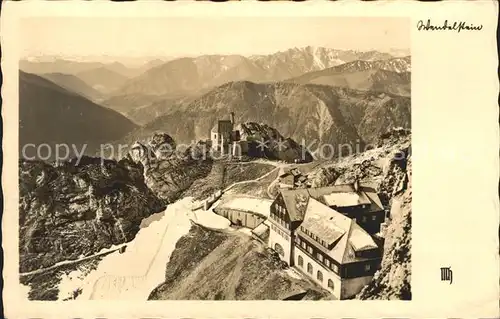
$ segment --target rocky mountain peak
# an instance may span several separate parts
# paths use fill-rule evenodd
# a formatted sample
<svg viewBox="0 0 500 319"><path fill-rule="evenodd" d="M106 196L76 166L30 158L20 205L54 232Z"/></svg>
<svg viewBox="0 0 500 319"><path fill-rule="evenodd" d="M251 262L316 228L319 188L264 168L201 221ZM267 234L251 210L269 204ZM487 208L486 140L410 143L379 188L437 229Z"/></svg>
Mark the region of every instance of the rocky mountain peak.
<svg viewBox="0 0 500 319"><path fill-rule="evenodd" d="M171 136L166 133L162 132L155 132L148 142L149 146L155 154L157 158L167 158L173 154L176 149L176 144L174 140Z"/></svg>

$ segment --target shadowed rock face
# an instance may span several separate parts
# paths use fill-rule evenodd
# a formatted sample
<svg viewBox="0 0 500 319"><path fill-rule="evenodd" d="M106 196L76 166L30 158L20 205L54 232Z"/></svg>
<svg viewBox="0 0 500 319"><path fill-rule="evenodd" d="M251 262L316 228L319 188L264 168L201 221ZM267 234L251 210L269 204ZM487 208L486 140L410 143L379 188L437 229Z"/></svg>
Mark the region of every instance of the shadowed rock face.
<svg viewBox="0 0 500 319"><path fill-rule="evenodd" d="M137 142L133 145L132 150L128 153L127 158L143 167L144 171L144 179L147 186L159 197L167 203L177 200L182 193L191 186L194 181L208 175L212 168L212 160L208 152L209 148L205 145L201 143L194 144L184 147L177 147L175 142L169 134L156 132L147 143Z"/></svg>
<svg viewBox="0 0 500 319"><path fill-rule="evenodd" d="M172 155L176 148L176 144L173 138L169 135L165 133L156 133L150 138L149 145L155 154L157 158L167 158Z"/></svg>
<svg viewBox="0 0 500 319"><path fill-rule="evenodd" d="M129 241L134 238L139 229L139 225L142 219L165 208L164 203L146 186L141 165L125 159L120 161L106 160L101 163L101 158L83 157L78 165L72 162L66 162L56 167L40 161L30 161L20 160L19 165L20 175L19 179L20 193L19 217L20 233L20 272L26 272L49 266L66 259L77 259L82 255L91 255L105 248Z"/></svg>
<svg viewBox="0 0 500 319"><path fill-rule="evenodd" d="M366 300L383 299L394 299L411 300L411 233L412 215L411 202L412 204L411 169L411 160L409 160L406 167L406 173L408 180L408 184L404 185L400 192L391 199L392 204L390 214L390 221L388 225L384 247L384 254L380 270L376 272L372 282L368 285L358 294L357 298Z"/></svg>

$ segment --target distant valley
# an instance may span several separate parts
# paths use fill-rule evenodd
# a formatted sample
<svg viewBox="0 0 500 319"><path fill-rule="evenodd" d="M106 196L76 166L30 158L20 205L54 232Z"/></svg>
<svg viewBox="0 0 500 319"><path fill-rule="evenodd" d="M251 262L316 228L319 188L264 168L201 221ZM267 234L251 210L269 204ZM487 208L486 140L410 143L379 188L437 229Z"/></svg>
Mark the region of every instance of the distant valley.
<svg viewBox="0 0 500 319"><path fill-rule="evenodd" d="M333 145L371 142L389 127L398 126L409 127L411 114L409 98L390 94L356 90L318 85L302 85L291 83L257 84L250 82L232 82L215 89L195 100L181 105L174 104L166 107L164 115L130 133L125 139L126 143L149 136L156 131L168 131L176 140L187 142L206 138L213 124L219 119L227 118L228 112L233 111L236 115L236 122L252 121L265 123L277 129L285 136L289 136L300 143L303 139L308 143L329 143Z"/></svg>
<svg viewBox="0 0 500 319"><path fill-rule="evenodd" d="M87 151L98 149L100 144L120 138L137 127L134 123L119 113L101 106L77 93L69 91L42 77L20 71L19 76L19 136L20 152L23 152L23 146L30 144L40 145L47 144L54 148L56 144L76 145L79 150L87 144ZM28 158L34 156L34 148L26 148Z"/></svg>

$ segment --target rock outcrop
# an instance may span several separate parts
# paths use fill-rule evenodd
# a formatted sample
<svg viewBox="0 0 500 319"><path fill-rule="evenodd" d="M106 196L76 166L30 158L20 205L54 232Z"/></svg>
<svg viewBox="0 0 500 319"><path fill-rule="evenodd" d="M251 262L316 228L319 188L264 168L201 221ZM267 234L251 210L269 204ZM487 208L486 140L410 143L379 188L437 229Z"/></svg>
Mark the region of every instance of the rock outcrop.
<svg viewBox="0 0 500 319"><path fill-rule="evenodd" d="M365 184L369 184L379 191L380 195L385 202L385 204L402 189L407 181L406 174L406 163L408 158L411 154L411 133L407 130L393 129L380 137L376 148L370 149L361 153L357 153L344 157L333 163L322 165L308 175L308 181L312 187L319 187L337 184L341 184L352 183L357 180Z"/></svg>
<svg viewBox="0 0 500 319"><path fill-rule="evenodd" d="M408 183L401 192L392 198L392 202L389 221L387 226L384 247L384 254L380 270L376 272L372 281L358 294L357 298L365 300L395 299L410 300L411 296L411 209L412 196L411 179L411 159L409 159L407 169Z"/></svg>
<svg viewBox="0 0 500 319"><path fill-rule="evenodd" d="M164 202L157 197L146 185L141 166L127 159L118 161L87 157L83 157L78 163L74 160L55 166L39 161L20 160L19 165L20 174L19 181L20 192L19 215L19 234L20 272L27 272L50 266L64 260L72 260L97 253L104 248L130 241L136 234L142 219L165 208Z"/></svg>
<svg viewBox="0 0 500 319"><path fill-rule="evenodd" d="M27 272L51 266L63 260L73 260L96 253L103 249L132 240L138 231L142 219L165 209L166 204L176 200L197 179L205 176L211 171L212 161L206 154L206 147L202 144L195 144L183 149L175 149L176 143L167 133L154 134L145 144L137 142L122 160L107 160L97 157L85 157L64 162L55 166L41 161L29 161L23 160L19 161L20 176L19 180L20 190L20 272Z"/></svg>
<svg viewBox="0 0 500 319"><path fill-rule="evenodd" d="M145 183L156 195L167 203L177 200L181 194L191 186L195 180L206 176L211 172L213 162L210 155L208 146L202 143L198 143L183 147L177 147L175 142L171 136L165 133L155 133L147 143L136 142L126 157L136 163L140 164L143 168Z"/></svg>
<svg viewBox="0 0 500 319"><path fill-rule="evenodd" d="M240 131L242 139L254 144L250 146L249 153L252 157L263 157L275 160L280 160L288 162L309 162L313 159L310 153L306 149L291 138L286 138L276 129L265 124L252 122L241 123L235 128Z"/></svg>

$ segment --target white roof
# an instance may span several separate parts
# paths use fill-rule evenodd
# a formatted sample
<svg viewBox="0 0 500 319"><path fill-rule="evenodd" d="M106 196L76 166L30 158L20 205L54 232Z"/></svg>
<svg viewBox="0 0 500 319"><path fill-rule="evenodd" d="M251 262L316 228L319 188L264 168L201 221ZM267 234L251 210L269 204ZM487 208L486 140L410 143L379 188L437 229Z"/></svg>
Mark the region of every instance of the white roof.
<svg viewBox="0 0 500 319"><path fill-rule="evenodd" d="M350 242L353 248L357 251L361 251L365 250L378 248L378 247L370 235L360 228L360 226L354 223L353 224L353 225L350 238Z"/></svg>
<svg viewBox="0 0 500 319"><path fill-rule="evenodd" d="M302 226L329 244L331 244L349 231L351 220L347 217L324 205L315 199L311 198L309 201Z"/></svg>
<svg viewBox="0 0 500 319"><path fill-rule="evenodd" d="M325 203L329 206L337 206L341 207L348 206L352 206L359 205L360 200L360 196L356 193L352 193L343 192L339 193L331 193L323 196Z"/></svg>
<svg viewBox="0 0 500 319"><path fill-rule="evenodd" d="M233 197L226 201L225 201L218 206L222 208L253 212L264 216L269 217L272 201L269 199L253 197L237 196L239 197Z"/></svg>

